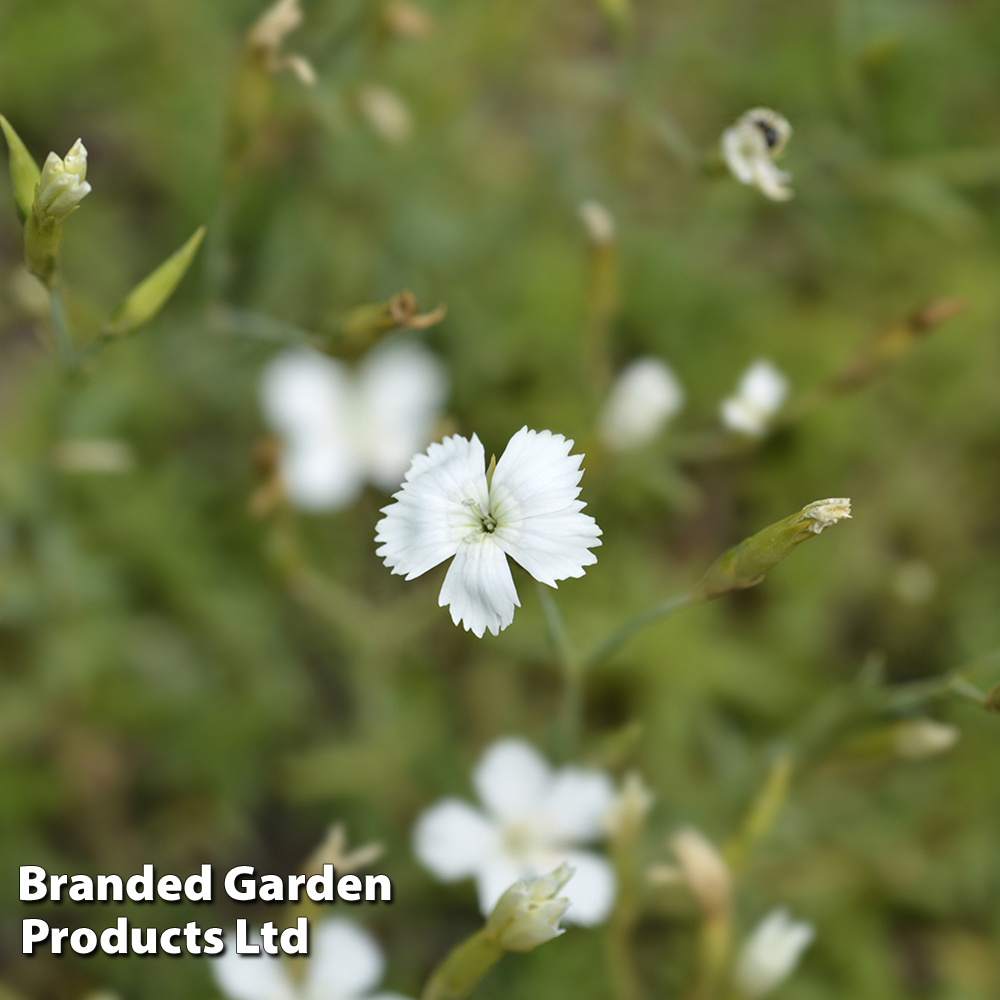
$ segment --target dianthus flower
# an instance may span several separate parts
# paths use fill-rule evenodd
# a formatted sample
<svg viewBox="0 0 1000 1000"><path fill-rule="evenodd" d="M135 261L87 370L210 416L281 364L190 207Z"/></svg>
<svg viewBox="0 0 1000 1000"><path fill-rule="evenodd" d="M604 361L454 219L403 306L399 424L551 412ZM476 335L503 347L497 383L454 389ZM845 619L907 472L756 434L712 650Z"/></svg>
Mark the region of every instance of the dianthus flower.
<svg viewBox="0 0 1000 1000"><path fill-rule="evenodd" d="M475 878L482 914L489 915L504 892L518 880L536 878L567 864L575 870L562 891L570 903L564 919L591 927L606 919L615 898L615 878L610 864L598 854L575 846L601 838L606 814L615 799L612 783L604 773L570 766L553 772L543 757L527 742L508 737L489 746L473 773L473 783L485 809L481 811L461 800L449 797L433 806L419 817L414 833L414 849L418 859L441 881Z"/></svg>
<svg viewBox="0 0 1000 1000"><path fill-rule="evenodd" d="M370 993L384 976L385 960L379 947L370 934L348 919L325 919L318 927L310 944L310 958L301 981L293 978L286 963L278 955L237 955L232 942L227 942L226 950L218 957L212 959L212 971L218 987L229 1000L408 1000L393 992Z"/></svg>
<svg viewBox="0 0 1000 1000"><path fill-rule="evenodd" d="M453 622L481 637L487 629L495 635L510 624L519 601L507 560L508 555L540 582L556 588L558 580L581 577L597 557L588 550L600 544L601 531L592 517L581 512L585 504L578 499L582 455L569 455L574 442L549 431L537 432L524 427L511 438L502 456L488 477L483 446L475 434L471 440L456 435L430 446L426 453L415 456L401 488L377 525L378 554L393 572L412 580L453 556L439 596L439 606L449 606Z"/></svg>
<svg viewBox="0 0 1000 1000"><path fill-rule="evenodd" d="M788 185L792 177L775 165L774 160L780 156L793 130L784 117L767 108L756 108L746 112L733 126L724 131L722 138L722 153L729 170L742 183L755 186L769 199L777 201L789 200L794 194Z"/></svg>
<svg viewBox="0 0 1000 1000"><path fill-rule="evenodd" d="M759 360L750 366L742 376L735 395L724 400L720 408L720 414L723 425L728 429L755 437L762 437L767 431L769 422L784 402L789 387L787 378L768 360Z"/></svg>

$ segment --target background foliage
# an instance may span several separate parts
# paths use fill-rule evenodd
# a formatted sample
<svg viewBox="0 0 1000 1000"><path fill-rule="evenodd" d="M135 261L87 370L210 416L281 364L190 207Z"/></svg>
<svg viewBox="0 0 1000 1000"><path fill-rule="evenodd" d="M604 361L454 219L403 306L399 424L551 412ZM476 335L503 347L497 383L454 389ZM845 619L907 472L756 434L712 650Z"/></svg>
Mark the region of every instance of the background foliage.
<svg viewBox="0 0 1000 1000"><path fill-rule="evenodd" d="M30 298L18 276L20 233L9 187L0 184L0 951L7 987L26 997L72 1000L97 987L144 999L215 996L205 962L20 958L16 865L35 862L55 871L189 871L202 862L294 872L333 818L346 819L354 841L384 840L398 901L363 913L389 951L389 986L415 996L435 959L479 922L470 884L440 887L413 862L408 835L415 814L445 792L468 797L468 768L493 737L521 732L556 758L567 750L556 728L562 685L532 581L515 570L524 605L510 630L481 642L454 628L435 600L443 569L404 585L377 561L371 537L383 498L371 490L352 510L296 524L310 566L365 602L320 581L305 589L281 569L275 526L250 519L259 371L278 343L225 320L222 304L314 330L328 329L350 308L411 287L425 306L448 303L447 321L425 335L452 371L451 426L498 451L522 424L563 432L588 453L584 498L605 532L597 566L556 595L575 645L597 641L623 619L691 582L724 547L821 496L852 496L856 518L792 555L762 586L653 626L587 679L581 760L641 770L657 795L644 862L665 857L664 835L689 821L720 842L738 825L778 745L806 731L877 660L892 683L932 678L976 660L968 676L986 689L1000 679L992 653L1000 643L1000 279L1000 9L990 0L636 0L632 30L617 31L592 0L427 0L438 29L421 42L388 36L372 1L306 0L306 23L289 41L317 66L315 90L283 76L243 176L226 185L227 123L246 29L261 10L256 0L3 0L0 4L0 107L38 158L85 138L94 192L66 227L63 266L83 329L205 220L209 242L179 294L152 328L106 351L91 374L68 383L38 345ZM741 928L778 901L817 924L817 942L783 996L805 1000L986 999L1000 994L1000 722L969 701L943 700L931 710L963 731L949 755L919 764L844 755L854 721L806 755L777 826L753 855L738 899ZM608 203L619 221L621 297L610 340L615 365L651 352L672 364L689 393L685 412L658 444L627 460L600 453L592 429L603 390L585 375L588 260L575 206L591 196ZM829 377L874 331L937 296L962 296L969 308L868 389L812 410L755 450L713 459L698 444L746 364L768 355L803 394ZM756 104L777 107L796 127L786 160L797 198L774 206L710 165L720 131ZM575 930L523 960L507 960L476 995L594 998L610 995L599 931ZM639 969L649 997L678 990L692 964L693 926L682 901L652 895L638 932ZM116 438L135 450L136 468L121 475L66 475L51 464L53 447L69 438ZM401 146L382 142L357 111L360 87L391 86L412 111L414 136ZM109 923L115 914L63 908L58 918ZM933 573L933 593L906 588L916 564Z"/></svg>

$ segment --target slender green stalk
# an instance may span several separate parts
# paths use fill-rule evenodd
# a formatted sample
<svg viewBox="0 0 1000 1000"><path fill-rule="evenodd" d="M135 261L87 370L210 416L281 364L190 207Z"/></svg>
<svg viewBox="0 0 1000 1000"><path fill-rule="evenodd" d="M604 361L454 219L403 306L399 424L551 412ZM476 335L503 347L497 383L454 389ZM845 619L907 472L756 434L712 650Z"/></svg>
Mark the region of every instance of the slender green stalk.
<svg viewBox="0 0 1000 1000"><path fill-rule="evenodd" d="M537 587L548 637L563 674L563 696L558 725L560 751L566 758L571 758L577 750L583 726L584 666L571 646L563 618L549 588L539 583Z"/></svg>
<svg viewBox="0 0 1000 1000"><path fill-rule="evenodd" d="M626 622L582 659L582 668L589 668L609 658L623 646L636 634L649 625L666 617L681 609L703 601L705 597L695 592L685 592L669 599Z"/></svg>
<svg viewBox="0 0 1000 1000"><path fill-rule="evenodd" d="M504 949L495 941L495 936L484 927L453 949L433 972L422 994L422 1000L462 1000L498 961L504 955Z"/></svg>
<svg viewBox="0 0 1000 1000"><path fill-rule="evenodd" d="M50 317L55 339L57 355L61 365L67 371L75 371L79 366L79 356L69 328L65 312L61 290L57 282L53 282L49 289L50 309Z"/></svg>

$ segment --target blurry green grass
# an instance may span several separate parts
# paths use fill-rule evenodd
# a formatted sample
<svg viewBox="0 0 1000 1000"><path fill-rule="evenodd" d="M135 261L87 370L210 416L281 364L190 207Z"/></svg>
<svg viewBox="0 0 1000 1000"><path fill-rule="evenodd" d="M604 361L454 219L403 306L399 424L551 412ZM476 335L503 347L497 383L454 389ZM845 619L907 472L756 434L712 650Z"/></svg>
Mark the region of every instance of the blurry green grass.
<svg viewBox="0 0 1000 1000"><path fill-rule="evenodd" d="M933 296L961 295L971 308L866 392L816 411L745 460L697 464L664 481L664 448L586 476L584 498L605 532L597 566L556 596L580 644L689 581L727 545L819 496L851 495L856 519L796 553L757 590L653 627L589 680L587 735L595 739L636 717L645 727L634 759L658 794L650 854L677 823L693 822L720 839L732 829L762 778L770 748L817 700L850 681L869 652L884 653L891 680L933 676L1000 646L1000 364L997 236L1000 232L1000 12L990 0L805 4L788 1L637 3L635 37L620 43L589 2L429 3L439 27L430 40L377 45L370 27L372 4L306 2L306 23L288 45L315 60L321 82L313 93L280 79L267 150L273 167L242 193L227 302L313 328L354 306L411 287L425 304L448 303L449 318L427 338L452 368L454 422L496 451L525 422L590 442L596 401L583 387L586 269L575 204L597 196L615 211L621 236L622 304L611 345L616 362L652 351L673 365L690 396L677 433L714 425L717 405L750 360L770 356L801 391L823 381L872 331ZM89 382L67 394L32 341L31 322L8 287L20 254L12 197L0 182L0 876L6 981L29 998L71 1000L100 985L137 997L213 996L203 962L19 961L12 873L21 862L82 871L245 863L292 871L335 816L348 820L354 840L386 839L398 903L371 916L390 953L390 985L415 995L432 961L477 920L470 886L438 887L412 861L408 829L416 812L442 793L468 794L468 769L486 741L515 730L548 747L560 690L532 585L516 576L524 605L508 632L481 643L454 629L435 601L442 572L405 586L378 564L371 539L381 497L302 525L317 567L384 604L400 596L430 627L393 667L381 741L365 740L349 646L289 597L264 555L263 529L245 516L254 443L264 431L256 404L256 375L274 347L223 335L206 320L211 252L154 328L107 352ZM990 999L1000 990L1000 817L997 721L963 702L941 709L964 733L951 755L925 764L860 768L826 765L805 773L773 837L753 860L738 916L744 924L779 900L817 923L819 939L783 997ZM64 267L82 315L99 314L203 221L217 224L227 111L243 33L261 6L245 0L0 1L0 107L38 157L85 138L94 193L66 227ZM776 106L796 127L787 158L797 199L777 207L725 177L704 179L665 143L669 114L698 150L709 151L724 126L753 104ZM481 987L480 996L605 997L603 961L593 932L575 931L522 962L508 961ZM56 441L75 436L123 438L136 450L137 470L121 477L58 477L46 460ZM693 946L688 925L653 914L639 932L640 965L653 993L681 983ZM356 88L374 81L394 87L413 111L417 133L405 148L386 148L357 116ZM907 607L891 586L900 564L916 558L933 568L939 587L927 605Z"/></svg>

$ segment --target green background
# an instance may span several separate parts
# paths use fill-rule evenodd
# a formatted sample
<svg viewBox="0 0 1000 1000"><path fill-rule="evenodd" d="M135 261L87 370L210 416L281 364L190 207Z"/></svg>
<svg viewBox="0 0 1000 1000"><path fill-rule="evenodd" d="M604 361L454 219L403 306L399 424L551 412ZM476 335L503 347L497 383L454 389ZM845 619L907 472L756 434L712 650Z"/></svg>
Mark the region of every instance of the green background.
<svg viewBox="0 0 1000 1000"><path fill-rule="evenodd" d="M891 684L931 678L974 661L966 675L985 691L999 680L1000 606L1000 7L992 0L638 0L624 31L585 0L427 0L437 30L422 41L387 36L375 2L304 0L305 23L286 43L317 66L317 88L278 78L248 166L227 188L227 130L245 33L261 8L254 0L0 0L0 107L38 159L84 138L93 192L65 227L63 261L73 321L83 338L134 283L205 221L210 237L179 293L151 327L105 351L85 376L67 379L37 341L44 331L18 278L20 230L8 185L0 183L0 867L3 985L26 1000L74 1000L97 988L144 1000L216 996L204 961L21 958L17 893L17 865L33 862L59 872L193 871L203 862L294 872L334 818L346 820L353 843L383 840L397 901L360 912L389 953L388 986L415 997L436 960L479 921L471 883L441 887L413 861L408 831L419 812L445 793L471 797L468 770L491 739L519 732L559 761L562 676L548 644L535 583L515 568L522 605L508 631L479 641L454 627L435 601L444 568L406 585L377 561L372 538L383 497L371 489L352 509L295 524L312 569L367 602L355 615L343 593L297 591L275 558L275 525L248 517L255 443L266 433L257 404L258 374L281 340L219 319L223 305L326 332L351 308L411 288L425 307L447 303L448 318L424 337L451 370L450 427L498 452L522 424L567 434L588 454L583 498L605 533L597 565L555 595L577 648L690 582L726 547L821 496L851 496L855 517L797 551L758 587L655 625L587 678L579 761L641 771L657 796L641 863L667 860L666 835L689 822L721 844L739 825L777 749L849 695L863 664L881 662ZM943 698L925 709L963 731L949 754L919 764L845 752L853 737L896 716L853 712L804 757L777 825L755 850L736 893L740 934L779 902L816 924L818 938L780 995L791 1000L989 1000L1000 993L1000 720L970 701ZM575 209L585 197L604 201L618 219L621 296L609 340L613 367L647 353L665 358L685 385L689 403L665 437L622 460L598 452L593 429L604 388L587 377L588 252ZM771 357L801 396L826 380L880 328L943 295L965 298L969 308L866 389L808 411L756 448L712 458L718 404L753 359ZM583 1000L613 996L600 931L575 930L527 957L508 957L475 995ZM720 132L756 104L779 109L796 129L782 164L794 175L795 200L773 205L712 162ZM649 892L635 943L644 996L682 996L695 958L695 914L683 896ZM123 475L68 475L52 466L52 448L77 437L127 441L137 464ZM380 140L358 112L358 89L376 82L397 91L414 117L412 140L397 147ZM906 600L898 580L917 560L938 582L927 600ZM62 906L49 919L109 925L116 913ZM223 925L245 913L222 905L182 917ZM178 924L181 912L130 909L133 923Z"/></svg>

